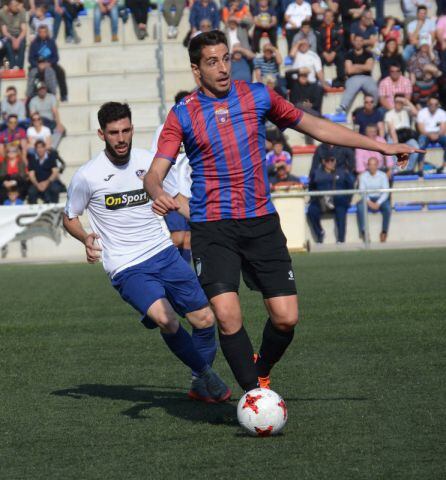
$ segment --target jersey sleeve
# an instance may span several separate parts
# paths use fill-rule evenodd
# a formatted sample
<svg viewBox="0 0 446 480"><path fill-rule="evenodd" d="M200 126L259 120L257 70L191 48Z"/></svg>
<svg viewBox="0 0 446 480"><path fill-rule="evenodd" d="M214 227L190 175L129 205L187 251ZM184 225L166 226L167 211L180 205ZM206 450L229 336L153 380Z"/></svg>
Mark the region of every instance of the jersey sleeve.
<svg viewBox="0 0 446 480"><path fill-rule="evenodd" d="M273 90L267 87L267 92L270 98L270 107L267 113L268 119L278 126L282 130L283 130L297 126L300 122L303 115L303 111L295 107L289 102L282 97Z"/></svg>
<svg viewBox="0 0 446 480"><path fill-rule="evenodd" d="M155 157L165 158L174 163L179 152L183 136L182 128L177 116L172 108L169 113L158 140L157 151Z"/></svg>
<svg viewBox="0 0 446 480"><path fill-rule="evenodd" d="M90 200L91 194L89 186L87 181L82 173L78 171L74 176L67 191L67 199L65 207L65 214L71 219L82 215Z"/></svg>

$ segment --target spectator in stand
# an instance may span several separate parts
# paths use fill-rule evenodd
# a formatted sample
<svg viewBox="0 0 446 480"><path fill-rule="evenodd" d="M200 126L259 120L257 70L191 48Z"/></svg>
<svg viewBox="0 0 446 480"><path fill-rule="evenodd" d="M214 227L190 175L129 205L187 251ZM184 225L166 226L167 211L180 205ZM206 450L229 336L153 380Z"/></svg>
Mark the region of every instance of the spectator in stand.
<svg viewBox="0 0 446 480"><path fill-rule="evenodd" d="M251 50L244 48L239 44L235 44L232 48L231 61L231 76L233 80L243 80L248 82L252 82L252 76L251 61L255 58L255 54Z"/></svg>
<svg viewBox="0 0 446 480"><path fill-rule="evenodd" d="M329 10L333 13L333 19L338 17L339 9L339 0L311 0L312 14L312 25L315 30L319 30L322 23L326 21L325 16L326 11Z"/></svg>
<svg viewBox="0 0 446 480"><path fill-rule="evenodd" d="M298 70L302 68L307 68L309 72L309 82L312 83L319 81L322 86L326 86L327 84L324 77L324 74L320 57L314 52L310 50L310 44L306 38L302 38L298 43L294 44L290 52L290 55L293 59L293 63L292 70Z"/></svg>
<svg viewBox="0 0 446 480"><path fill-rule="evenodd" d="M438 48L441 64L441 70L446 73L446 15L442 14L437 20L436 29L436 37ZM446 1L445 6L446 8Z"/></svg>
<svg viewBox="0 0 446 480"><path fill-rule="evenodd" d="M212 29L218 29L220 22L220 16L218 7L216 3L212 0L195 0L190 11L190 15L189 20L191 28L191 36L200 30L200 23L202 19L207 19L211 21L212 25Z"/></svg>
<svg viewBox="0 0 446 480"><path fill-rule="evenodd" d="M403 74L405 71L405 63L402 56L398 50L398 44L395 39L391 38L385 42L384 48L380 57L380 63L381 77L382 79L390 75L390 66L398 66Z"/></svg>
<svg viewBox="0 0 446 480"><path fill-rule="evenodd" d="M285 12L285 31L288 48L288 52L290 52L292 46L292 42L294 37L301 27L303 22L311 20L312 12L311 7L308 3L303 0L296 0L289 4Z"/></svg>
<svg viewBox="0 0 446 480"><path fill-rule="evenodd" d="M379 99L381 107L387 111L394 107L394 96L398 93L404 94L410 100L412 93L412 84L410 80L402 75L401 68L397 65L391 65L389 69L389 76L380 81L379 88Z"/></svg>
<svg viewBox="0 0 446 480"><path fill-rule="evenodd" d="M269 4L269 0L259 0L255 5L253 11L254 20L253 40L252 38L253 49L255 53L259 53L260 49L260 40L265 33L268 37L270 42L273 46L277 47L277 17L274 9Z"/></svg>
<svg viewBox="0 0 446 480"><path fill-rule="evenodd" d="M372 54L368 51L364 49L364 39L359 36L355 36L353 44L353 49L347 53L345 63L345 70L348 78L345 84L345 90L342 97L340 106L336 110L335 114L329 117L333 121L342 122L346 122L346 115L350 108L355 98L360 91L373 97L374 101L378 102L378 88L376 82L371 75L373 70L374 62Z"/></svg>
<svg viewBox="0 0 446 480"><path fill-rule="evenodd" d="M359 20L363 12L370 7L368 0L342 0L340 3L340 11L342 18L342 23L344 31L345 46L347 50L350 43L350 39L351 27L353 23L357 20Z"/></svg>
<svg viewBox="0 0 446 480"><path fill-rule="evenodd" d="M112 35L112 42L119 42L118 33L118 22L119 18L117 0L96 0L96 4L94 10L94 41L97 43L101 42L101 23L102 19L106 16L110 16Z"/></svg>
<svg viewBox="0 0 446 480"><path fill-rule="evenodd" d="M378 32L376 27L374 24L374 20L373 15L371 11L366 8L362 13L359 20L355 21L351 26L350 37L350 42L353 44L355 37L360 36L364 39L364 48L372 52L377 44L378 38Z"/></svg>
<svg viewBox="0 0 446 480"><path fill-rule="evenodd" d="M44 141L38 140L35 144L35 152L28 155L28 161L29 179L31 183L28 193L28 203L35 204L39 198L45 203L58 203L59 197L61 190L61 184L59 180L59 170L57 166L57 154L53 151L47 150Z"/></svg>
<svg viewBox="0 0 446 480"><path fill-rule="evenodd" d="M377 125L378 131L379 136L384 137L384 127L383 116L382 112L378 109L376 107L373 97L369 95L364 95L364 102L363 106L358 108L353 112L352 117L353 122L358 128L359 133L365 135L366 127L371 124L373 125Z"/></svg>
<svg viewBox="0 0 446 480"><path fill-rule="evenodd" d="M60 92L61 101L67 101L68 94L65 71L59 64L59 55L57 46L55 41L50 37L50 33L46 25L41 25L38 29L36 38L32 42L29 49L28 57L31 69L37 68L39 59L43 59L47 61L52 70L55 72ZM45 82L50 92L49 85L46 80L41 78L40 80Z"/></svg>
<svg viewBox="0 0 446 480"><path fill-rule="evenodd" d="M302 183L299 178L293 175L288 171L284 165L278 167L273 175L268 179L273 187L273 190L279 186L284 187L298 186L302 187Z"/></svg>
<svg viewBox="0 0 446 480"><path fill-rule="evenodd" d="M54 18L46 15L47 11L46 5L42 4L35 8L35 16L31 16L31 28L33 33L37 35L38 29L41 25L46 25L48 29L49 34L50 38L53 34Z"/></svg>
<svg viewBox="0 0 446 480"><path fill-rule="evenodd" d="M28 142L28 153L30 149L34 149L36 141L40 140L44 142L47 149L51 149L51 130L43 124L42 119L38 113L34 113L31 117L31 126L28 128L26 133Z"/></svg>
<svg viewBox="0 0 446 480"><path fill-rule="evenodd" d="M239 25L243 28L247 29L251 27L253 23L253 18L248 5L244 0L229 0L226 6L223 7L221 15L222 21L226 26L229 18L235 18Z"/></svg>
<svg viewBox="0 0 446 480"><path fill-rule="evenodd" d="M245 49L250 49L250 43L247 30L241 26L236 17L230 17L227 22L225 32L228 42L230 52L232 52L233 46L237 44L241 45ZM210 20L205 20L208 22Z"/></svg>
<svg viewBox="0 0 446 480"><path fill-rule="evenodd" d="M332 10L329 9L324 12L323 20L317 32L317 51L323 65L336 65L337 78L332 82L333 86L343 86L345 81L345 68L344 64L345 60L344 47L343 49L344 39L344 32L342 26L334 21L334 14Z"/></svg>
<svg viewBox="0 0 446 480"><path fill-rule="evenodd" d="M394 108L386 112L384 119L385 125L386 137L387 143L405 143L418 149L419 145L417 141L417 134L412 128L412 119L416 117L418 112L415 106L402 94L396 94L394 98ZM419 153L413 153L409 155L409 160L407 165L403 172L396 171L395 173L413 173L418 163Z"/></svg>
<svg viewBox="0 0 446 480"><path fill-rule="evenodd" d="M434 20L428 17L428 12L425 5L420 5L417 9L417 18L407 25L407 31L408 43L403 51L403 57L406 63L416 53L416 48L422 38L430 37L431 43L432 44L434 39L436 28L436 24Z"/></svg>
<svg viewBox="0 0 446 480"><path fill-rule="evenodd" d="M65 129L60 120L59 112L57 106L57 98L52 94L47 92L46 85L42 82L37 85L38 94L31 99L29 103L29 109L31 117L35 113L40 114L43 122L53 133L52 143L55 149L57 148L64 133L65 133Z"/></svg>
<svg viewBox="0 0 446 480"><path fill-rule="evenodd" d="M289 99L292 104L301 109L314 115L319 116L321 115L323 96L323 89L318 83L309 83L309 76L310 72L308 68L302 67L297 72L293 70L286 73L287 88L289 91Z"/></svg>
<svg viewBox="0 0 446 480"><path fill-rule="evenodd" d="M37 9L40 7L44 7L45 13L49 13L54 20L52 23L52 27L51 34L52 38L57 39L58 34L62 20L63 16L63 9L58 0L29 0L30 9L29 11L31 22L33 22L34 18L37 14Z"/></svg>
<svg viewBox="0 0 446 480"><path fill-rule="evenodd" d="M178 27L181 21L183 13L186 3L184 0L165 0L163 3L163 15L166 22L168 26L167 38L172 39L177 38L178 34Z"/></svg>
<svg viewBox="0 0 446 480"><path fill-rule="evenodd" d="M403 14L403 16L407 23L417 18L417 10L419 6L424 6L429 7L431 3L431 0L401 0L401 7Z"/></svg>
<svg viewBox="0 0 446 480"><path fill-rule="evenodd" d="M7 194L7 190L11 188L16 188L19 192L20 198L24 199L27 193L26 164L22 157L19 146L12 143L6 145L4 161L0 162L0 197L3 201Z"/></svg>
<svg viewBox="0 0 446 480"><path fill-rule="evenodd" d="M133 17L135 28L136 35L139 40L144 40L148 35L147 27L148 11L148 0L126 0L126 5L130 10Z"/></svg>
<svg viewBox="0 0 446 480"><path fill-rule="evenodd" d="M350 148L342 146L333 145L322 143L317 147L313 156L312 163L309 174L311 176L322 164L323 158L335 158L337 167L339 169L347 170L350 174L353 174L355 170L355 161L354 150Z"/></svg>
<svg viewBox="0 0 446 480"><path fill-rule="evenodd" d="M311 51L317 53L317 39L316 35L314 31L311 27L311 23L308 21L304 21L299 31L294 37L292 43L292 47L300 41L304 39L308 41Z"/></svg>
<svg viewBox="0 0 446 480"><path fill-rule="evenodd" d="M394 40L398 46L403 44L403 36L404 32L403 27L403 23L398 19L394 17L390 16L386 17L384 25L381 29L381 33L383 41L386 42L389 40Z"/></svg>
<svg viewBox="0 0 446 480"><path fill-rule="evenodd" d="M427 146L431 144L440 144L444 151L443 159L443 163L441 167L437 169L437 173L442 173L444 169L446 161L446 112L440 106L438 98L433 97L428 100L426 107L419 111L417 118L417 127L420 134L418 142L421 149L426 149ZM423 171L424 159L424 154L420 154L419 162L420 162L421 171Z"/></svg>
<svg viewBox="0 0 446 480"><path fill-rule="evenodd" d="M210 20L206 18L203 18L200 22L199 26L199 30L194 32L195 33L191 34L190 39L202 33L211 31L212 29L212 24Z"/></svg>
<svg viewBox="0 0 446 480"><path fill-rule="evenodd" d="M6 90L6 94L1 103L1 110L2 120L0 128L0 132L7 128L7 120L10 115L17 115L18 123L21 128L27 128L28 122L26 115L25 103L17 99L17 91L16 87L12 86L8 86Z"/></svg>
<svg viewBox="0 0 446 480"><path fill-rule="evenodd" d="M22 157L26 162L26 155L27 145L26 134L25 130L19 127L17 114L10 114L7 120L7 128L0 133L0 157L5 157L5 149L7 145L12 145L17 147L21 149Z"/></svg>
<svg viewBox="0 0 446 480"><path fill-rule="evenodd" d="M26 44L26 36L27 32L25 11L17 0L8 0L7 5L0 12L0 19L1 31L3 38L3 42L10 68L13 69L23 69L24 65L24 61Z"/></svg>
<svg viewBox="0 0 446 480"><path fill-rule="evenodd" d="M415 82L413 86L413 94L412 99L416 106L420 110L427 106L427 102L429 98L438 94L439 90L438 83L438 79L442 74L440 70L436 66L432 64L428 64L423 67L423 76L420 78L416 78Z"/></svg>
<svg viewBox="0 0 446 480"><path fill-rule="evenodd" d="M394 163L392 156L385 156L380 153L374 151L363 149L356 149L355 156L355 167L357 175L360 175L366 171L368 163L369 158L373 156L377 159L379 168L387 172L389 177L392 175ZM370 138L374 140L379 142L386 143L386 140L382 137L378 135L378 129L377 125L368 125L366 129L365 135Z"/></svg>
<svg viewBox="0 0 446 480"><path fill-rule="evenodd" d="M24 201L19 197L19 193L18 188L14 186L7 189L5 193L7 198L2 203L1 196L0 192L0 205L2 204L5 206L17 206L24 205ZM27 256L27 245L25 240L21 240L21 253L23 259ZM1 257L2 259L6 258L8 251L8 243L1 248Z"/></svg>
<svg viewBox="0 0 446 480"><path fill-rule="evenodd" d="M284 150L284 144L280 141L274 141L273 144L273 149L267 153L266 158L266 165L269 178L275 176L276 172L279 167L284 167L287 174L291 172L292 160L290 153Z"/></svg>
<svg viewBox="0 0 446 480"><path fill-rule="evenodd" d="M427 71L433 74L437 78L441 76L441 71L436 67L440 64L437 52L432 47L430 41L430 37L425 37L420 40L418 49L414 53L408 62L407 67L412 83L415 84L417 80L423 79L425 75L425 68L429 67Z"/></svg>
<svg viewBox="0 0 446 480"><path fill-rule="evenodd" d="M57 93L57 80L56 75L54 71L48 61L43 58L39 58L36 68L31 68L28 77L26 93L28 100L37 94L37 86L43 81L47 87L48 92L54 95L58 94Z"/></svg>
<svg viewBox="0 0 446 480"><path fill-rule="evenodd" d="M279 68L283 60L281 55L278 49L271 44L264 44L263 49L263 55L254 59L254 70L255 80L262 83L267 76L273 76L277 78L279 74Z"/></svg>
<svg viewBox="0 0 446 480"><path fill-rule="evenodd" d="M316 238L316 243L323 243L325 232L322 227L320 222L322 214L330 213L334 213L336 227L336 235L337 243L344 243L346 231L346 217L351 199L351 195L344 195L328 196L320 197L311 197L307 213L308 219ZM354 182L353 176L347 171L336 167L336 160L333 156L322 159L322 165L311 174L309 184L309 191L349 190L353 188Z"/></svg>
<svg viewBox="0 0 446 480"><path fill-rule="evenodd" d="M370 157L367 164L367 170L361 176L359 182L359 190L363 190L389 189L389 180L386 174L379 170L379 163L376 158ZM391 207L389 193L372 193L367 195L367 208L371 211L375 212L380 211L382 215L382 226L380 236L380 242L386 241L389 228L391 213ZM365 214L363 202L359 201L357 204L357 215L360 234L361 238L365 239Z"/></svg>
<svg viewBox="0 0 446 480"><path fill-rule="evenodd" d="M75 29L75 24L79 24L78 16L80 11L82 11L84 8L83 4L81 0L62 0L63 16L65 27L65 41L68 43L75 43L77 44L81 42L81 40L77 33Z"/></svg>

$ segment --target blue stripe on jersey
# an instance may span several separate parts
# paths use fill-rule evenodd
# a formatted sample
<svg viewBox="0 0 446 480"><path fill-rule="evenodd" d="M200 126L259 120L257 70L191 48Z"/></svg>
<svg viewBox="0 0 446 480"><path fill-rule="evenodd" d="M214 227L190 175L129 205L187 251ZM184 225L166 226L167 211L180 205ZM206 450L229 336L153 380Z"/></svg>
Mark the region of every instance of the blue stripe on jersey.
<svg viewBox="0 0 446 480"><path fill-rule="evenodd" d="M207 102L199 96L198 97L201 106L204 118L207 123L206 128L212 147L215 163L215 167L218 173L220 186L219 192L220 202L220 210L221 218L224 219L232 218L231 191L231 185L229 169L225 159L224 149L216 121L216 117L213 102Z"/></svg>

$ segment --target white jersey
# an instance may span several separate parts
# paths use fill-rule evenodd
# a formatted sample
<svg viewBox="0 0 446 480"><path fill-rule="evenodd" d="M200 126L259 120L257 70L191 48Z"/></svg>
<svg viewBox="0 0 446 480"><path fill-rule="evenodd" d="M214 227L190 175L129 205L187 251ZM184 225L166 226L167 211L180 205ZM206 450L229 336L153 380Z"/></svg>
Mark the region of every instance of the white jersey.
<svg viewBox="0 0 446 480"><path fill-rule="evenodd" d="M102 262L105 270L111 278L124 269L142 262L152 257L172 244L164 223L152 210L152 202L143 188L143 179L150 166L152 157L148 151L132 147L129 162L123 166L116 166L109 160L104 151L84 165L76 172L69 186L65 213L70 219L80 216L86 208L92 230L100 236L99 243L102 248ZM169 172L164 181L164 188L171 196L176 196L178 191L174 172Z"/></svg>
<svg viewBox="0 0 446 480"><path fill-rule="evenodd" d="M172 166L171 171L173 170L175 172L175 176L178 182L178 189L181 194L188 198L191 198L191 184L192 186L191 174L192 170L189 164L189 160L184 151L184 147L185 146L181 145L180 151L176 159L176 163ZM164 124L161 124L158 128L153 139L151 148L151 152L153 156L156 154L157 150L158 139L163 128Z"/></svg>

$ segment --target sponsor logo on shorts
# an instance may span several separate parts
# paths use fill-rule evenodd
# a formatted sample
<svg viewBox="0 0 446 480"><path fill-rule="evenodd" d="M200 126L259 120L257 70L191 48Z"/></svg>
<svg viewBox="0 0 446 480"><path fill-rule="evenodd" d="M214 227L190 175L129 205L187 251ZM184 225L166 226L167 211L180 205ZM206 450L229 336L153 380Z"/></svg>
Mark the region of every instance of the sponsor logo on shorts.
<svg viewBox="0 0 446 480"><path fill-rule="evenodd" d="M104 197L106 209L113 210L130 207L138 206L146 204L150 201L149 195L142 189L125 192L110 194L108 194Z"/></svg>
<svg viewBox="0 0 446 480"><path fill-rule="evenodd" d="M198 277L201 275L202 270L202 266L201 259L199 258L194 258L194 261L196 273Z"/></svg>
<svg viewBox="0 0 446 480"><path fill-rule="evenodd" d="M294 273L291 269L288 273L289 277L288 280L293 281L294 281Z"/></svg>

